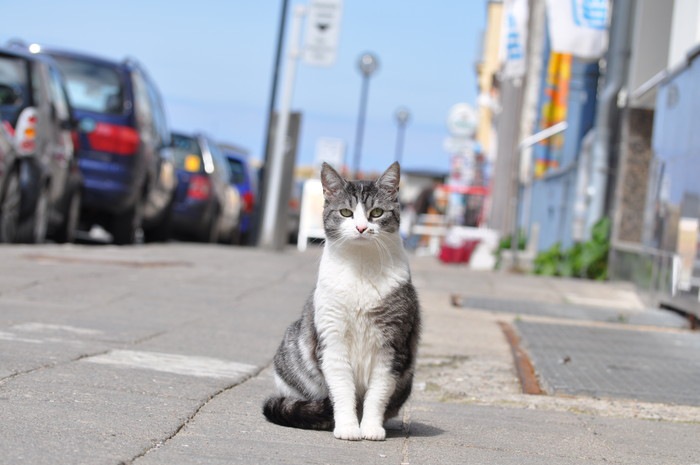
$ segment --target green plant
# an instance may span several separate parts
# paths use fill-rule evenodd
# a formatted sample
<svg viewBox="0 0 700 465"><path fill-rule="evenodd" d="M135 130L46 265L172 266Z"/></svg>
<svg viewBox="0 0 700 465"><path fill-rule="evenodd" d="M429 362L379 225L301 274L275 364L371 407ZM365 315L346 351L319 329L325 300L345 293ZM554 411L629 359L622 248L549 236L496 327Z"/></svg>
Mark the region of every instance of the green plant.
<svg viewBox="0 0 700 465"><path fill-rule="evenodd" d="M501 254L503 250L511 250L512 242L512 234L503 237L499 242L499 246L494 253L496 257L496 269L500 268L501 264ZM518 231L518 250L525 250L527 242L527 237L525 234L524 230L520 229Z"/></svg>
<svg viewBox="0 0 700 465"><path fill-rule="evenodd" d="M534 274L553 276L576 277L599 280L607 280L607 260L609 249L610 222L609 218L603 218L596 223L592 229L590 241L575 244L570 249L563 251L559 242L548 249L538 254L534 261Z"/></svg>

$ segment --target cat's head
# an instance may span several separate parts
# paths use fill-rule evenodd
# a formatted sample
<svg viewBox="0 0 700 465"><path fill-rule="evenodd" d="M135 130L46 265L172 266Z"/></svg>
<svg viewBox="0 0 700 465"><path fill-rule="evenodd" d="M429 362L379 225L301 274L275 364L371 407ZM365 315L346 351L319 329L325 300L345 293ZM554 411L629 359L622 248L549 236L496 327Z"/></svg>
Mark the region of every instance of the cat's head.
<svg viewBox="0 0 700 465"><path fill-rule="evenodd" d="M394 162L376 181L349 181L345 179L326 163L322 165L321 177L325 202L323 216L324 230L329 241L340 240L344 241L351 240L360 243L369 243L384 236L398 233L400 218L400 206L398 200L400 169L398 162Z"/></svg>

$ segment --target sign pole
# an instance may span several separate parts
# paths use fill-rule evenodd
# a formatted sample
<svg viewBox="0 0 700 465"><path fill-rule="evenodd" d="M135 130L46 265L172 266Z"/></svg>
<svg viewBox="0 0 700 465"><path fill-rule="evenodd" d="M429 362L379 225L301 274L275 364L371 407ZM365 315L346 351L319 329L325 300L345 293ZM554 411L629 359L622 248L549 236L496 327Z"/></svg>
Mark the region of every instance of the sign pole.
<svg viewBox="0 0 700 465"><path fill-rule="evenodd" d="M265 248L281 251L285 245L276 239L278 228L285 227L278 214L282 194L281 190L285 153L287 149L286 136L288 128L290 111L297 65L300 52L300 40L301 24L306 13L306 7L298 4L294 9L294 16L291 27L290 36L290 47L287 58L287 67L285 75L278 119L275 131L274 146L269 168L269 194L266 198L259 245Z"/></svg>

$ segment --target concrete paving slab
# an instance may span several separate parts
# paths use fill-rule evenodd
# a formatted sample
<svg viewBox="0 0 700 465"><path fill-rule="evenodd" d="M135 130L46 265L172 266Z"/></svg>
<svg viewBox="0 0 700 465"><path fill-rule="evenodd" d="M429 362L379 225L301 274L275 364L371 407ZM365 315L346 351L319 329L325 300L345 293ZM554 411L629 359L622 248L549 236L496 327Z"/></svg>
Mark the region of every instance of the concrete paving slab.
<svg viewBox="0 0 700 465"><path fill-rule="evenodd" d="M199 397L215 393L215 388L195 378L161 374L135 370L129 371L108 370L88 363L79 363L39 371L3 383L1 397L3 422L12 427L0 428L0 444L3 444L0 463L9 465L21 463L44 464L66 463L92 465L97 464L113 464L130 458L151 447L163 438L172 435L202 401Z"/></svg>
<svg viewBox="0 0 700 465"><path fill-rule="evenodd" d="M641 309L609 308L594 306L576 305L560 303L539 302L534 300L518 300L483 297L466 296L457 298L459 306L487 310L495 312L510 313L516 315L530 315L569 319L583 321L589 321L630 325L644 325L677 328L688 328L688 320L673 312L657 309Z"/></svg>
<svg viewBox="0 0 700 465"><path fill-rule="evenodd" d="M176 436L162 445L134 461L134 465L148 465L182 463L231 464L251 465L256 464L398 464L402 462L405 436L398 421L391 422L390 440L382 442L363 441L359 442L340 441L334 438L331 432L321 431L310 431L281 427L267 422L262 414L262 401L274 392L274 384L270 369L259 376L221 394L205 405L194 419Z"/></svg>
<svg viewBox="0 0 700 465"><path fill-rule="evenodd" d="M613 463L636 465L657 463L670 464L694 464L700 456L700 445L694 438L700 437L700 425L690 425L647 421L635 419L603 418L571 413L485 406L455 405L435 403L415 403L411 413L411 430L407 456L410 464L462 464L575 465ZM416 423L434 428L439 433L422 436L413 432ZM650 438L646 441L637 441L641 437Z"/></svg>

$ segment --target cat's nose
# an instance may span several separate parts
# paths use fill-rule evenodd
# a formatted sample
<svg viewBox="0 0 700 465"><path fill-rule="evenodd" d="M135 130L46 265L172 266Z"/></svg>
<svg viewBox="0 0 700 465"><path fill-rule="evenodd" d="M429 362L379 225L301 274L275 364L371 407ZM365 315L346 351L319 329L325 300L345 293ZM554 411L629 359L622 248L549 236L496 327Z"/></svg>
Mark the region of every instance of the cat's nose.
<svg viewBox="0 0 700 465"><path fill-rule="evenodd" d="M363 226L357 225L356 227L359 233L362 234L366 229L367 231L367 226Z"/></svg>

